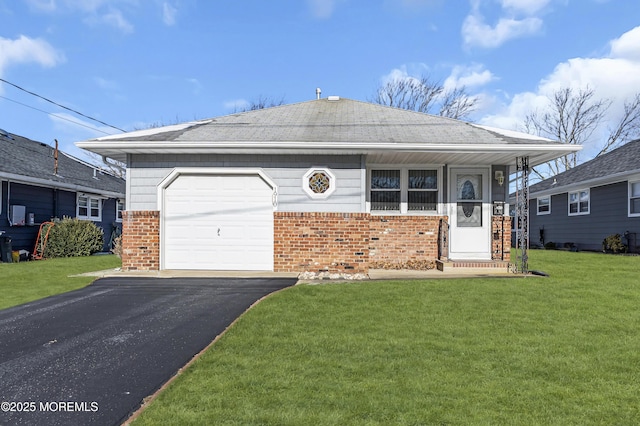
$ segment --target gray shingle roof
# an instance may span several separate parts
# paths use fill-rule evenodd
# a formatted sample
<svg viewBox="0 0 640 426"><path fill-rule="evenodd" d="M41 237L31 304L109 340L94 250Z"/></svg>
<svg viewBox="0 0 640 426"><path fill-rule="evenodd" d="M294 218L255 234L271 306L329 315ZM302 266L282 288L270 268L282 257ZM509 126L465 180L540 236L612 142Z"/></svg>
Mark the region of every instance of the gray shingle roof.
<svg viewBox="0 0 640 426"><path fill-rule="evenodd" d="M0 135L0 177L26 178L30 181L36 180L41 184L53 187L64 188L71 188L75 187L79 190L98 193L108 192L124 195L125 191L125 180L112 175L98 171L94 178L94 167L59 151L58 160L58 173L54 175L54 148L46 144L38 142L13 134L6 135Z"/></svg>
<svg viewBox="0 0 640 426"><path fill-rule="evenodd" d="M640 173L640 139L626 143L618 148L568 170L553 177L535 184L530 187L530 193L535 193L552 189L556 190L563 187L570 186L589 181L596 184L598 180L605 180L618 175L622 181L625 175L636 173Z"/></svg>
<svg viewBox="0 0 640 426"><path fill-rule="evenodd" d="M486 127L448 118L342 98L331 100L332 97L235 114L205 120L119 134L76 143L79 147L122 161L130 154L254 154L317 155L322 154L345 155L367 155L372 162L412 162L450 163L470 165L487 164L513 164L517 156L530 156L532 166L545 162L574 151L580 148L521 133Z"/></svg>
<svg viewBox="0 0 640 426"><path fill-rule="evenodd" d="M482 144L526 144L555 143L550 140L542 138L509 136L461 121L452 119L342 98L336 101L322 99L246 112L229 115L178 126L170 126L100 138L96 140L126 141L225 142L310 142L324 141L340 143L351 142L375 144L393 142L443 144L469 143Z"/></svg>

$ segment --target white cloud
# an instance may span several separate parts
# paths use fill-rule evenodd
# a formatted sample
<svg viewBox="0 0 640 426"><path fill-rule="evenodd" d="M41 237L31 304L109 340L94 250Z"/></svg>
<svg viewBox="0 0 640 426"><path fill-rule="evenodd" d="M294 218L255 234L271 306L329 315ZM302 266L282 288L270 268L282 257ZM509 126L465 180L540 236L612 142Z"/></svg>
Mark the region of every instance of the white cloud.
<svg viewBox="0 0 640 426"><path fill-rule="evenodd" d="M112 9L100 17L100 21L120 30L126 34L132 33L134 29L133 25L126 19L124 17L122 13L119 9Z"/></svg>
<svg viewBox="0 0 640 426"><path fill-rule="evenodd" d="M542 79L535 91L519 93L507 99L500 112L481 118L480 123L508 129L521 130L526 115L544 107L548 102L548 97L558 90L564 88L572 88L575 92L588 87L594 91L595 99L610 99L612 103L602 127L594 132L594 140L589 143L597 145L603 138L607 130L620 116L624 107L624 102L630 100L636 93L640 93L640 26L623 34L618 38L610 42L610 51L602 57L586 58L571 58L557 65L549 75Z"/></svg>
<svg viewBox="0 0 640 426"><path fill-rule="evenodd" d="M163 5L163 21L167 26L171 26L175 25L176 21L176 17L178 10L170 4L168 2L164 2Z"/></svg>
<svg viewBox="0 0 640 426"><path fill-rule="evenodd" d="M518 13L523 13L527 15L533 15L539 12L547 6L552 0L502 0L502 7L513 12Z"/></svg>
<svg viewBox="0 0 640 426"><path fill-rule="evenodd" d="M449 77L448 76L443 85L446 90L462 87L471 88L482 86L496 79L495 76L488 70L484 69L482 65L476 64L469 66L463 66L459 65L454 67Z"/></svg>
<svg viewBox="0 0 640 426"><path fill-rule="evenodd" d="M201 93L203 86L201 82L198 79L194 78L189 78L186 80L192 87L192 93L196 95Z"/></svg>
<svg viewBox="0 0 640 426"><path fill-rule="evenodd" d="M306 0L309 6L314 17L318 19L326 19L332 16L336 5L337 0Z"/></svg>
<svg viewBox="0 0 640 426"><path fill-rule="evenodd" d="M543 29L543 21L540 16L553 0L500 0L499 2L486 0L470 0L471 9L463 23L461 31L465 47L497 48L512 39L535 35ZM485 10L499 16L493 24L486 22Z"/></svg>
<svg viewBox="0 0 640 426"><path fill-rule="evenodd" d="M625 58L640 61L640 26L629 31L610 43L611 49L610 57L615 58Z"/></svg>
<svg viewBox="0 0 640 426"><path fill-rule="evenodd" d="M55 10L57 5L55 0L26 0L29 7L34 10L42 11L47 12L51 12Z"/></svg>
<svg viewBox="0 0 640 426"><path fill-rule="evenodd" d="M237 111L241 110L250 106L250 102L244 99L235 99L237 100L233 100L224 102L224 108L228 110Z"/></svg>
<svg viewBox="0 0 640 426"><path fill-rule="evenodd" d="M17 64L34 63L46 67L52 67L64 61L64 56L43 39L33 39L22 35L16 39L7 39L0 37L0 75L3 74L4 69Z"/></svg>
<svg viewBox="0 0 640 426"><path fill-rule="evenodd" d="M100 77L95 77L94 80L99 87L104 90L111 91L115 91L119 90L119 86L117 82Z"/></svg>
<svg viewBox="0 0 640 426"><path fill-rule="evenodd" d="M47 13L72 12L78 12L84 16L84 22L89 25L104 24L117 29L126 34L132 33L134 29L133 25L124 15L121 8L115 6L123 5L132 10L141 6L139 0L26 0L30 8L35 11Z"/></svg>
<svg viewBox="0 0 640 426"><path fill-rule="evenodd" d="M531 17L520 20L509 18L501 18L495 26L493 27L485 23L481 15L468 15L464 22L462 29L462 34L465 46L469 47L476 46L484 48L495 48L512 39L535 34L542 28L542 20L535 17Z"/></svg>

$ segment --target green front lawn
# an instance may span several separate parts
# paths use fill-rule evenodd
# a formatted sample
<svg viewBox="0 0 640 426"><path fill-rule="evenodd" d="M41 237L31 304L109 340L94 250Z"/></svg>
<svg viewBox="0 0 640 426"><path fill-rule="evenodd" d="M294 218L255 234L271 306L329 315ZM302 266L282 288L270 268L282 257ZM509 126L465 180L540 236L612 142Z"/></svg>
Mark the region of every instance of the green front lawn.
<svg viewBox="0 0 640 426"><path fill-rule="evenodd" d="M250 310L205 354L167 389L138 419L134 425L182 424L375 425L405 424L630 425L640 420L640 258L554 251L532 251L529 267L549 273L550 277L371 282L297 286L271 296Z"/></svg>
<svg viewBox="0 0 640 426"><path fill-rule="evenodd" d="M70 275L115 268L121 265L120 259L114 255L94 255L96 256L51 259L27 262L13 263L0 263L0 309L25 303L53 295L77 289L85 286L94 281L96 277L75 277L69 278Z"/></svg>

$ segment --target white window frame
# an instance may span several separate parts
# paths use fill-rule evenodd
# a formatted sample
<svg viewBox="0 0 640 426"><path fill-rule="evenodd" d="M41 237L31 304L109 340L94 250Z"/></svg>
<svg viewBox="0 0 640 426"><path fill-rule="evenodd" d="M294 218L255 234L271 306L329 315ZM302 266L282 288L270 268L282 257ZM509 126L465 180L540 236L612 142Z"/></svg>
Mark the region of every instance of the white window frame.
<svg viewBox="0 0 640 426"><path fill-rule="evenodd" d="M116 199L115 202L115 220L117 223L121 223L123 221L122 216L122 212L126 210L125 200L123 199ZM118 208L121 204L122 208Z"/></svg>
<svg viewBox="0 0 640 426"><path fill-rule="evenodd" d="M310 198L315 199L325 199L331 196L335 192L336 188L336 177L329 168L325 167L312 167L305 173L302 179L302 187L305 192ZM325 192L321 193L317 193L313 191L310 187L309 178L316 173L321 173L325 175L329 180L329 187Z"/></svg>
<svg viewBox="0 0 640 426"><path fill-rule="evenodd" d="M76 218L83 220L90 220L96 222L101 222L102 218L103 198L95 195L90 194L78 193L76 201ZM87 204L86 206L87 210L87 215L80 215L80 199L87 199ZM92 202L97 202L98 214L97 216L93 216L91 213L92 208Z"/></svg>
<svg viewBox="0 0 640 426"><path fill-rule="evenodd" d="M640 195L636 196L633 196L633 185L637 185L640 186L640 180L636 181L629 181L628 184L628 217L640 217L640 212L634 213L632 213L631 208L631 204L633 199L640 199Z"/></svg>
<svg viewBox="0 0 640 426"><path fill-rule="evenodd" d="M442 165L426 165L422 164L416 165L404 165L400 167L397 165L378 165L372 166L367 169L367 212L376 215L438 215L442 213L443 181L443 169ZM372 208L371 196L372 190L371 186L372 172L376 170L400 171L400 201L399 210L376 210ZM436 210L409 210L408 195L410 191L409 186L409 170L420 170L435 171L437 179L437 189L429 192L436 192Z"/></svg>
<svg viewBox="0 0 640 426"><path fill-rule="evenodd" d="M537 200L537 215L549 215L551 212L551 196L549 195L550 196L538 197ZM546 211L541 211L541 205L540 201L543 200L548 200L547 207L548 205L548 210Z"/></svg>
<svg viewBox="0 0 640 426"><path fill-rule="evenodd" d="M590 188L567 192L567 198L568 206L567 204L568 212L568 216L572 216L589 215L590 213ZM580 204L582 200L581 197L582 193L586 193L587 200L587 207L586 211L580 211ZM572 213L571 210L571 206L573 203L577 203L577 211ZM577 194L577 201L572 203L571 198L571 194Z"/></svg>

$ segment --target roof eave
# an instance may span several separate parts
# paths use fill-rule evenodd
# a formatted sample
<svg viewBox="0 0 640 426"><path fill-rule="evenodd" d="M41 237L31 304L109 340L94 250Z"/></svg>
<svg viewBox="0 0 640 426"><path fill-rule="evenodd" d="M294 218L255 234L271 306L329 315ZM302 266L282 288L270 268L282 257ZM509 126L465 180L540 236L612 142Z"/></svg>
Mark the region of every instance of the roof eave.
<svg viewBox="0 0 640 426"><path fill-rule="evenodd" d="M0 179L9 181L13 183L17 183L37 186L65 190L76 192L83 192L102 195L112 198L124 198L126 193L98 189L87 186L61 182L21 175L3 172L0 172Z"/></svg>
<svg viewBox="0 0 640 426"><path fill-rule="evenodd" d="M530 192L530 197L536 196L537 197L553 195L564 193L576 190L601 186L617 183L627 180L633 180L640 179L640 167L639 169L617 173L605 176L568 184L552 186L551 188L547 188L543 190L535 191L536 190Z"/></svg>
<svg viewBox="0 0 640 426"><path fill-rule="evenodd" d="M76 143L77 147L122 161L129 154L200 154L204 153L221 154L316 154L364 154L381 152L462 153L466 154L475 153L481 154L494 153L513 153L520 156L535 155L541 159L537 164L581 150L580 146L561 144L447 144L392 142L377 143L361 142L351 142L347 143L331 142L287 141L265 143L261 142L230 142L226 141L218 142L205 141L187 142L161 141L85 141Z"/></svg>

